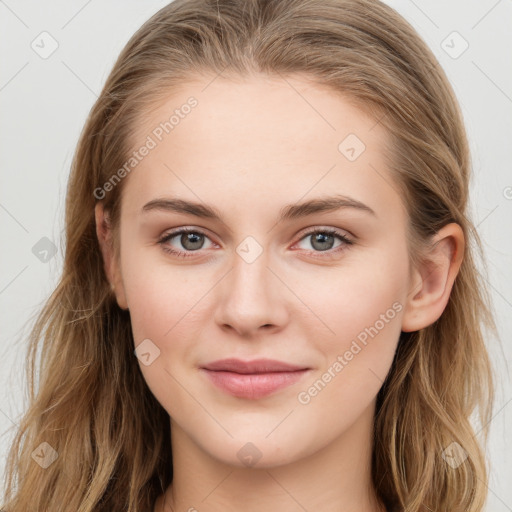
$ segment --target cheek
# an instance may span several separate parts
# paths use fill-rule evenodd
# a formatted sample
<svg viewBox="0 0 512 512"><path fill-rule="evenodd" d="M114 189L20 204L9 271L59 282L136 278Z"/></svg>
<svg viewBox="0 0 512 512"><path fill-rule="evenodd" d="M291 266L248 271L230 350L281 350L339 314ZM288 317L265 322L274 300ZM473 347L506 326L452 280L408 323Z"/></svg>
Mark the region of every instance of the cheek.
<svg viewBox="0 0 512 512"><path fill-rule="evenodd" d="M397 283L376 271L373 275L365 274L364 278L354 273L344 281L347 286L347 291L329 295L337 298L322 309L319 301L317 311L333 332L326 336L316 337L309 337L310 342L315 344L315 349L322 354L322 363L310 380L301 387L296 398L307 417L316 419L314 429L318 429L317 435L321 435L323 423L331 425L333 431L339 432L345 429L368 408L375 399L391 367L400 335L403 306L401 301L400 288Z"/></svg>
<svg viewBox="0 0 512 512"><path fill-rule="evenodd" d="M158 340L163 343L174 335L175 329L188 322L194 317L196 306L207 288L206 276L197 271L187 269L183 266L169 264L162 255L155 256L157 249L153 247L149 248L131 247L127 243L121 261L124 287L130 312L135 344L145 338Z"/></svg>
<svg viewBox="0 0 512 512"><path fill-rule="evenodd" d="M308 336L310 342L315 343L316 350L322 354L323 367L318 370L320 374L327 372L319 387L328 382L329 391L325 395L336 394L335 402L339 400L353 402L373 398L380 388L391 366L401 331L402 312L405 308L404 291L407 287L408 277L408 261L405 246L402 251L375 251L366 255L359 263L334 272L311 288L309 281L304 284L304 288L298 295L305 294L307 289L316 291L308 294L308 305L317 315L317 324L321 326L318 317L328 329L323 336Z"/></svg>
<svg viewBox="0 0 512 512"><path fill-rule="evenodd" d="M201 299L211 287L204 272L186 272L183 267L169 265L165 261L155 262L154 254L144 262L144 251L134 252L125 258L123 271L125 291L127 296L135 347L148 345L157 356L148 366L139 358L139 365L145 380L155 397L170 414L180 411L186 411L190 416L199 413L190 406L188 395L184 393L179 383L184 383L190 377L188 372L195 368L196 360L194 342L200 339L204 324L210 316L205 311L208 301Z"/></svg>
<svg viewBox="0 0 512 512"><path fill-rule="evenodd" d="M314 274L303 273L294 280L294 290L298 297L302 298L309 312L304 311L305 315L296 319L300 323L310 316L323 334L322 341L327 348L338 349L362 332L363 340L365 328L376 325L378 330L385 332L389 324L400 324L400 312L404 307L404 292L408 284L408 268L407 257L401 252L375 251L343 261L339 267L317 269ZM400 332L399 328L394 332Z"/></svg>
<svg viewBox="0 0 512 512"><path fill-rule="evenodd" d="M139 365L144 378L150 390L157 400L172 417L181 415L192 421L204 421L200 410L191 404L190 396L181 387L186 383L195 362L191 348L194 340L199 339L202 325L197 316L204 315L201 305L197 300L205 293L196 286L189 287L181 272L166 266L160 267L153 265L150 272L144 271L140 268L126 277L125 287L129 302L131 324L136 347L150 340L149 347L157 355L147 366L139 356Z"/></svg>

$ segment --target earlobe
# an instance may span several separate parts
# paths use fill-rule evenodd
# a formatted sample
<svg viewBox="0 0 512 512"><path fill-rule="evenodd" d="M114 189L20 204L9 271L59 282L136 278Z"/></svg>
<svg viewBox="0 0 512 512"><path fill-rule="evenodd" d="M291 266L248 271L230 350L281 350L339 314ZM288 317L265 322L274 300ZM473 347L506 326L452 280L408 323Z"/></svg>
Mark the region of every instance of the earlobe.
<svg viewBox="0 0 512 512"><path fill-rule="evenodd" d="M115 294L117 302L120 308L124 309L128 309L125 293L120 270L116 256L114 252L112 240L112 232L108 215L105 211L102 203L97 203L95 207L95 212L96 232L102 254L104 266L105 274L110 284L111 290Z"/></svg>
<svg viewBox="0 0 512 512"><path fill-rule="evenodd" d="M424 262L421 267L415 271L415 280L409 291L404 314L402 318L402 332L408 332L417 331L434 323L442 314L447 305L454 282L463 260L465 243L463 231L457 223L450 223L442 228L433 238L433 243L429 253L425 255Z"/></svg>

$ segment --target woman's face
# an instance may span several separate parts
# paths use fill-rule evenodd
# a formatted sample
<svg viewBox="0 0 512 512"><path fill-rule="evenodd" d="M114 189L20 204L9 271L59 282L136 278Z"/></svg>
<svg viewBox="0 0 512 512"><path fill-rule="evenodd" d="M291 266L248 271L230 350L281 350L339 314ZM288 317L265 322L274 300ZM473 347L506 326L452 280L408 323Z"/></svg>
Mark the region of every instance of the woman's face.
<svg viewBox="0 0 512 512"><path fill-rule="evenodd" d="M270 467L310 456L373 418L375 399L390 368L402 326L406 301L411 291L406 233L407 215L382 156L387 135L381 126L339 96L300 79L272 80L259 77L238 83L219 78L188 85L147 117L136 133L137 164L125 179L122 201L117 295L120 306L129 308L140 368L153 394L171 416L172 425L208 454L228 464ZM209 363L229 358L247 361L265 358L296 366L303 371L269 373L272 368L246 369L250 374L204 369ZM324 200L341 202L335 208L317 208Z"/></svg>

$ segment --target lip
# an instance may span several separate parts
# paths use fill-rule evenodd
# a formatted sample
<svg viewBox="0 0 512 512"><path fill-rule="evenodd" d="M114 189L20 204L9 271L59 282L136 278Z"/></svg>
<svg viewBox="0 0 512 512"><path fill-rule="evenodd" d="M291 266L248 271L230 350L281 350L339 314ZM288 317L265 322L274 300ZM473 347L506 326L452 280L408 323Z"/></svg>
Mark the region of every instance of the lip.
<svg viewBox="0 0 512 512"><path fill-rule="evenodd" d="M232 358L212 362L201 367L200 371L206 375L212 383L224 391L236 397L250 399L258 399L272 394L299 381L311 368L268 359L260 359L249 361L244 361Z"/></svg>

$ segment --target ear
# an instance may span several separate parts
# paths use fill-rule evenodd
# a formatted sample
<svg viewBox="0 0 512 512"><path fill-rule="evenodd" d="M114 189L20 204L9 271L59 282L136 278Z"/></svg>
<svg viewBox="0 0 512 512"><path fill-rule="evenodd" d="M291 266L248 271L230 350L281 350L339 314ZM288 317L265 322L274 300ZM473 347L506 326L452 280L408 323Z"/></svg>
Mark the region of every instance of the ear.
<svg viewBox="0 0 512 512"><path fill-rule="evenodd" d="M441 315L447 305L454 282L463 260L465 244L464 235L461 227L455 223L450 223L437 232L433 239L433 244L420 269L415 269L413 283L409 291L408 298L402 320L402 332L408 332L417 331L434 323Z"/></svg>
<svg viewBox="0 0 512 512"><path fill-rule="evenodd" d="M124 287L119 262L113 247L113 234L111 229L110 220L107 212L105 212L103 203L98 202L95 207L96 232L101 250L104 264L105 273L115 295L120 308L127 310L128 309Z"/></svg>

